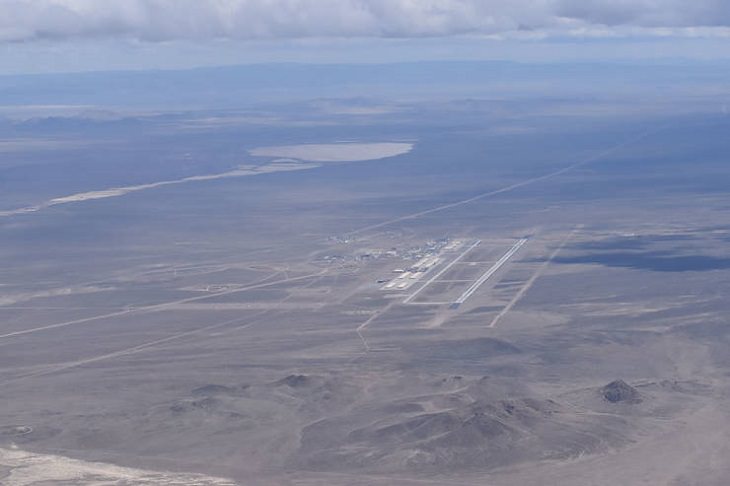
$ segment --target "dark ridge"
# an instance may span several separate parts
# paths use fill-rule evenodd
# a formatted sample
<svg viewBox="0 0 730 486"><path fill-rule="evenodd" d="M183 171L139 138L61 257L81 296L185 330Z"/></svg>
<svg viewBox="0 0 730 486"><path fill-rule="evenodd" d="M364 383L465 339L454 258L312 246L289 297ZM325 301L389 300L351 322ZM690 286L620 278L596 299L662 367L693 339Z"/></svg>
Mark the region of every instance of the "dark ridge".
<svg viewBox="0 0 730 486"><path fill-rule="evenodd" d="M555 257L554 262L565 264L597 264L609 267L613 267L664 272L710 271L730 268L730 258L718 257L706 255L679 255L661 251L654 252L600 252L571 256Z"/></svg>
<svg viewBox="0 0 730 486"><path fill-rule="evenodd" d="M204 398L193 400L186 400L180 401L170 406L171 411L178 414L195 411L204 411L208 412L212 411L220 405L219 400L211 397Z"/></svg>
<svg viewBox="0 0 730 486"><path fill-rule="evenodd" d="M286 385L290 387L295 388L305 386L309 384L311 380L308 376L299 374L292 374L280 380L277 384Z"/></svg>
<svg viewBox="0 0 730 486"><path fill-rule="evenodd" d="M633 387L622 380L616 380L601 388L601 393L604 399L612 403L640 403L642 400L638 391Z"/></svg>
<svg viewBox="0 0 730 486"><path fill-rule="evenodd" d="M197 388L192 391L192 394L196 396L208 396L224 394L230 394L235 391L233 388L221 385L213 384L210 384Z"/></svg>

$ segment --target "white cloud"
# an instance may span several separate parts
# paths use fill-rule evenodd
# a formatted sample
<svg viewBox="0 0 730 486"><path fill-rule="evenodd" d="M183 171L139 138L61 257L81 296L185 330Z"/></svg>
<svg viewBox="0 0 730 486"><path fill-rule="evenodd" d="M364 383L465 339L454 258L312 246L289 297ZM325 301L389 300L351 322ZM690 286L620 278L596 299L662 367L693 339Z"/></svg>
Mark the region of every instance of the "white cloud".
<svg viewBox="0 0 730 486"><path fill-rule="evenodd" d="M659 35L669 29L673 32L691 31L711 35L726 33L730 22L730 2L725 0L318 0L0 0L0 42L23 42L37 40L87 38L123 38L146 41L336 37L431 37L465 35L579 35L583 32L613 35L628 31Z"/></svg>

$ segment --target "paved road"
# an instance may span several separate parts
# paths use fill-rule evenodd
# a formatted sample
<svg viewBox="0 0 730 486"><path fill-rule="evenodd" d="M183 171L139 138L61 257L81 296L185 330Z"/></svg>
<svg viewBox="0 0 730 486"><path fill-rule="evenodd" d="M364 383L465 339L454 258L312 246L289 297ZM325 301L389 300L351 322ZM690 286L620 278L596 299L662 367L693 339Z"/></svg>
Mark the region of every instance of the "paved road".
<svg viewBox="0 0 730 486"><path fill-rule="evenodd" d="M327 268L319 272L297 277L292 277L274 281L267 281L247 286L215 293L206 293L205 295L192 297L175 301L130 309L84 318L47 325L39 327L12 332L0 335L0 339L5 339L38 332L92 322L108 318L163 310L178 305L197 301L217 296L221 296L243 291L256 289L279 284L292 282L320 276L327 272ZM270 275L267 279L271 277L281 272L275 272L275 274Z"/></svg>

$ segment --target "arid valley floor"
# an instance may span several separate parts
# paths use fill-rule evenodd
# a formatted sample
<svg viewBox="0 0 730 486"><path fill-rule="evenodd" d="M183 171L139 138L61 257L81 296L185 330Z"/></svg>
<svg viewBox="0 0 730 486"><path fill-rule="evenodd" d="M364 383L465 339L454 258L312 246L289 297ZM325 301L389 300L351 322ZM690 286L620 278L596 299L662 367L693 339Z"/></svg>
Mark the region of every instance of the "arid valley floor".
<svg viewBox="0 0 730 486"><path fill-rule="evenodd" d="M108 122L86 121L102 133L88 145L57 148L63 161L45 167L63 187L27 182L2 195L0 226L0 482L9 486L57 484L284 485L725 485L730 474L730 328L728 324L730 273L729 117L719 114L603 115L598 109L574 113L559 104L519 118L500 118L501 105L474 102L442 106L439 120L420 114L438 109L419 105L384 115L340 115L330 127L323 122L334 115L278 122L274 128L224 113L213 131L199 126L214 115L170 120L158 115L124 127L126 144L107 136ZM101 146L111 146L133 161L137 151L192 161L156 175L140 159L134 176L120 177L113 163L87 187L64 178L66 164L81 164ZM48 149L34 145L25 159L2 167L7 179L19 179ZM75 139L74 124L68 130L50 126L43 138ZM7 137L23 130L22 122L3 125ZM299 148L317 143L313 153ZM179 136L167 131L173 121Z"/></svg>

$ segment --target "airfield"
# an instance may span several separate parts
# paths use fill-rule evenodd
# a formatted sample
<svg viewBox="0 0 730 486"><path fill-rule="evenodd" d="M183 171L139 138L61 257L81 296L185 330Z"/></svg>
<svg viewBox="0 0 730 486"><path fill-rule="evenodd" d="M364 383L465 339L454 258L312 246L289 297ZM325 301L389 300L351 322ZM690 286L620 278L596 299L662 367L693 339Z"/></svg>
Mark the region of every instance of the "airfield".
<svg viewBox="0 0 730 486"><path fill-rule="evenodd" d="M389 288L378 280L406 275L392 270L419 262L394 256L363 258L351 242L326 249L301 264L158 267L103 284L100 290L36 298L4 308L2 385L26 398L5 412L4 440L21 450L35 449L86 458L77 481L100 463L131 463L143 469L171 470L149 484L220 484L214 474L236 478L254 473L258 479L239 484L317 484L323 480L356 484L480 484L482 471L491 469L490 484L509 484L516 477L525 484L540 484L533 469L523 470L519 464L540 462L539 474L556 474L555 481L566 482L601 467L611 472L627 455L646 454L650 460L686 432L669 425L676 420L705 431L696 440L722 451L725 435L709 424L725 416L712 399L714 377L696 373L707 352L662 333L675 326L685 329L688 310L700 306L710 313L723 299L666 298L660 291L678 287L677 279L636 279L630 270L597 270L586 264L567 268L553 262L571 245L589 244L607 237L627 241L650 240L658 235L600 235L585 227L567 227L560 231L533 231L527 239L520 234L465 235L436 252L438 261L405 289ZM611 403L601 399L601 389L614 379L625 379L642 397L639 403ZM130 293L142 285L145 295L166 296L129 305ZM621 290L607 296L592 284L598 278ZM420 477L459 468L459 479ZM12 467L14 454L7 444L0 462ZM692 468L706 460L689 444ZM35 484L18 476L10 474L7 484ZM74 411L59 422L58 407ZM43 398L50 392L57 398L51 408ZM327 254L337 251L342 261L328 261ZM625 471L627 482L644 471ZM183 478L191 470L211 476ZM554 471L549 464L565 461L568 465ZM412 240L407 250L429 245ZM246 457L246 471L239 470L240 457ZM607 327L619 317L626 325ZM29 355L28 349L44 349L42 354ZM209 459L200 461L202 443Z"/></svg>
<svg viewBox="0 0 730 486"><path fill-rule="evenodd" d="M51 484L292 485L601 485L626 484L721 485L728 474L729 437L727 296L730 274L727 168L706 154L725 150L726 118L676 120L678 128L658 129L656 123L606 124L589 144L581 118L558 133L489 135L502 164L467 165L483 157L484 132L441 132L429 126L414 138L404 129L390 140L378 131L373 160L333 162L322 141L352 137L312 137L318 167L303 159L276 162L276 157L302 156L299 143L255 144L244 178L210 162L201 181L188 174L157 174L145 188L135 181L97 181L95 186L45 194L8 194L2 209L38 208L1 215L3 277L0 288L0 381L4 401L0 417L0 483L16 486ZM681 164L701 142L706 150L690 171ZM452 170L450 155L462 157L471 173ZM240 144L237 132L219 143ZM713 127L697 135L698 122Z"/></svg>

